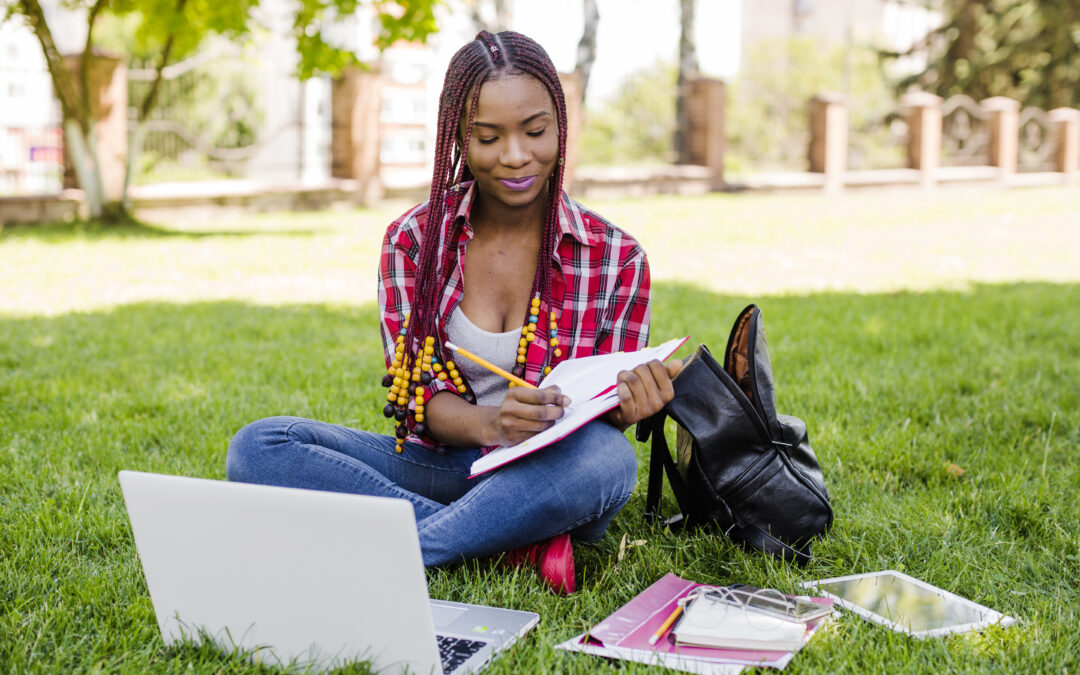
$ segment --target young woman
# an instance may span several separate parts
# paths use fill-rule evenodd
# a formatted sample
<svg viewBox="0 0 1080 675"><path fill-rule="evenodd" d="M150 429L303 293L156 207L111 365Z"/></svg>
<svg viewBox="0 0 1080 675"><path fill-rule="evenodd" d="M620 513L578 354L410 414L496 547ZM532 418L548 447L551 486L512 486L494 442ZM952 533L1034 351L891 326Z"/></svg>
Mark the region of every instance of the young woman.
<svg viewBox="0 0 1080 675"><path fill-rule="evenodd" d="M630 236L568 198L562 190L566 135L565 95L549 57L536 42L518 33L482 33L455 54L447 70L439 111L434 174L429 200L404 214L387 231L381 255L379 301L386 361L384 414L397 422L393 437L294 417L271 417L248 425L234 437L227 455L227 475L232 480L402 498L413 503L425 565L436 566L503 553L510 564L535 564L552 590L571 594L575 585L571 537L597 540L630 496L636 480L636 456L623 430L657 411L673 396L671 380L679 367L655 361L619 375L620 407L549 447L470 481L470 463L495 446L517 443L552 425L569 401L555 388L542 388L543 374L563 359L645 347L648 335L650 275L644 251ZM465 359L458 360L442 346L448 340L541 387L521 388Z"/></svg>

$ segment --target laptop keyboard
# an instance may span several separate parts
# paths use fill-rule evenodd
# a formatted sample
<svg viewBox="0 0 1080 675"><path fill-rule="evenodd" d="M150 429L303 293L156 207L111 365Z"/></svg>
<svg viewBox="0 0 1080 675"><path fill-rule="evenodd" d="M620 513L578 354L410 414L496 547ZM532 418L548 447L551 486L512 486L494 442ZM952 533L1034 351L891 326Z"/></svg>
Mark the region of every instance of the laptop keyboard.
<svg viewBox="0 0 1080 675"><path fill-rule="evenodd" d="M471 640L449 636L437 636L438 647L444 674L449 674L481 649L488 642Z"/></svg>

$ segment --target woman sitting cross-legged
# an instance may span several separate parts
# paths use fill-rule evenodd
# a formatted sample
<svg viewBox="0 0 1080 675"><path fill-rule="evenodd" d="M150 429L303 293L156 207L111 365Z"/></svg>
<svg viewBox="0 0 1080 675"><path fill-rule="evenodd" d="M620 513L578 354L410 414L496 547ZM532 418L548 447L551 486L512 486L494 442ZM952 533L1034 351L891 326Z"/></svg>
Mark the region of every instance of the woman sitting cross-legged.
<svg viewBox="0 0 1080 675"><path fill-rule="evenodd" d="M505 562L536 565L555 592L572 593L575 583L571 537L596 541L627 501L636 482L637 458L623 430L660 409L672 396L671 379L679 367L654 361L618 375L619 406L549 447L470 480L470 464L495 446L518 443L551 426L569 402L555 387L543 388L541 378L563 359L644 348L648 337L650 275L645 253L632 237L570 199L562 190L566 135L565 95L549 57L536 42L518 33L481 34L458 51L448 66L439 109L434 174L429 199L390 225L383 242L378 293L386 367L383 384L389 388L383 412L397 423L395 436L291 417L267 418L245 426L230 443L226 469L230 480L401 498L413 503L424 562L432 567L503 553ZM465 359L458 360L443 346L447 339L541 388L510 387L505 379Z"/></svg>

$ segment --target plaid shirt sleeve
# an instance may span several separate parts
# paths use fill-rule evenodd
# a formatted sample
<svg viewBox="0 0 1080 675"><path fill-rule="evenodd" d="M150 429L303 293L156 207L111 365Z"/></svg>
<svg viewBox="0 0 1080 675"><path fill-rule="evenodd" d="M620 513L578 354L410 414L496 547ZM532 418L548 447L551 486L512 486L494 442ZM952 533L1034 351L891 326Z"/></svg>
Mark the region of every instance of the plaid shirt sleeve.
<svg viewBox="0 0 1080 675"><path fill-rule="evenodd" d="M605 309L605 316L603 321L604 335L600 335L594 351L599 354L623 351L637 351L647 346L651 314L650 299L651 278L647 258L640 246L635 245L618 272L611 297L612 301Z"/></svg>

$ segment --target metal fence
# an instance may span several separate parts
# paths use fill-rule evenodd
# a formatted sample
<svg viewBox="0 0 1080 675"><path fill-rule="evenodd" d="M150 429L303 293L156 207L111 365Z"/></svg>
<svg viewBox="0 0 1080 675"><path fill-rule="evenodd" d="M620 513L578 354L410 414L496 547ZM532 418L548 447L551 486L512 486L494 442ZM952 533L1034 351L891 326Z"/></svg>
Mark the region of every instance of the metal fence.
<svg viewBox="0 0 1080 675"><path fill-rule="evenodd" d="M224 44L164 69L156 106L140 130L136 133L138 110L156 74L150 64L136 62L128 72L130 142L141 142L136 177L137 184L243 178L270 183L312 183L330 176L330 94L328 82L319 79L303 82L296 80L293 64L274 53L247 52Z"/></svg>

